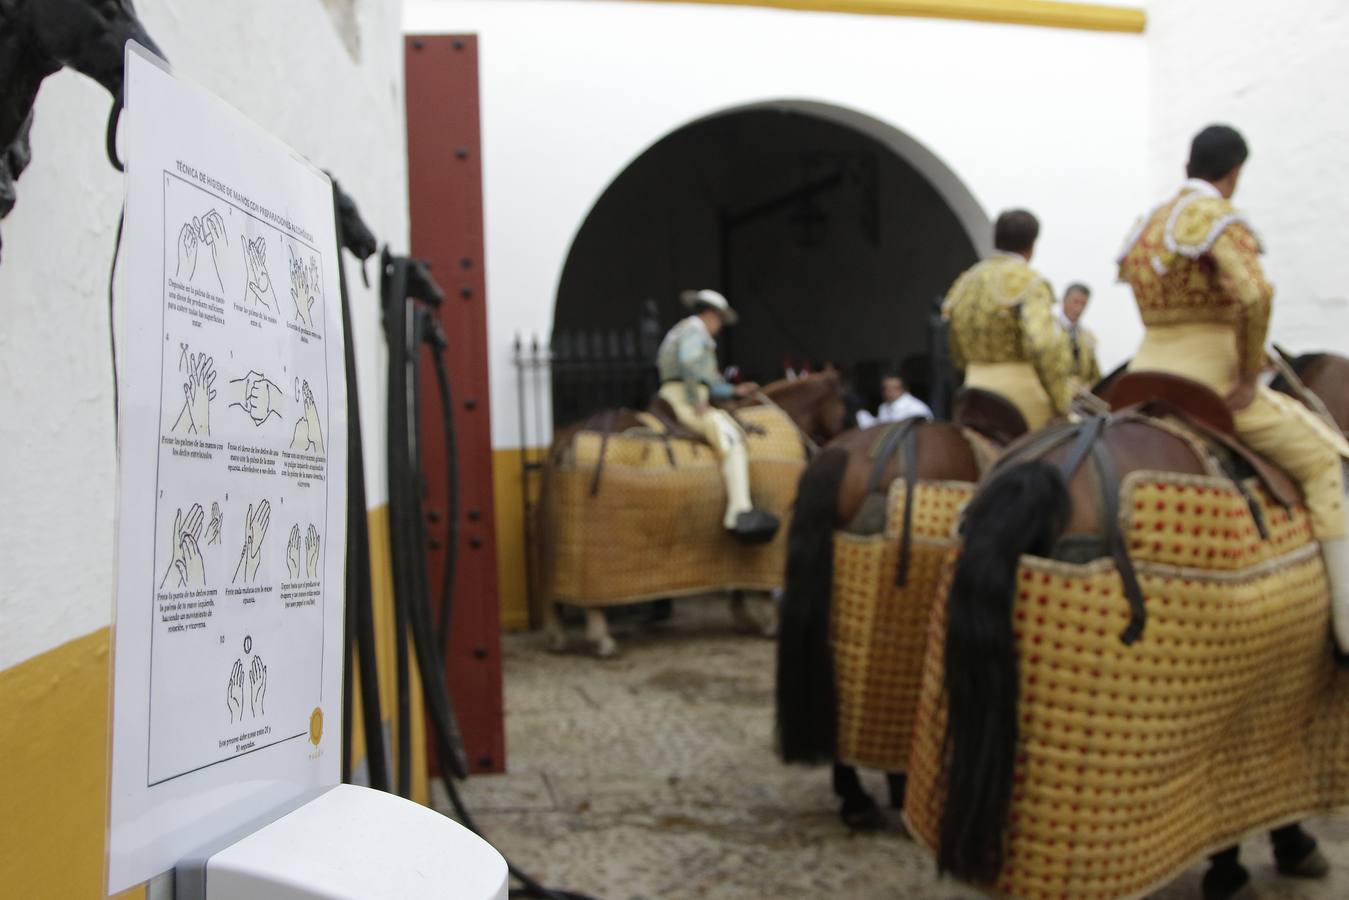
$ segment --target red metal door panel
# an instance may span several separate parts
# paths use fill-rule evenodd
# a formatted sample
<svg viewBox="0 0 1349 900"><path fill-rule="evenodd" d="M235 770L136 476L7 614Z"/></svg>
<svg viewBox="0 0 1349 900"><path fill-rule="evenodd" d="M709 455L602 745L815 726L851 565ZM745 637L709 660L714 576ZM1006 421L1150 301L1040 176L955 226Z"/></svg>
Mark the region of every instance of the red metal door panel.
<svg viewBox="0 0 1349 900"><path fill-rule="evenodd" d="M405 40L406 99L412 256L427 260L446 295L438 316L449 342L447 358L453 393L460 494L452 637L446 662L449 684L462 729L472 772L504 772L505 764L490 421L480 145L477 39L470 35L409 36ZM449 468L440 434L440 412L433 367L424 358L422 372L423 468L427 483L430 583L437 598L446 560L449 529L444 500Z"/></svg>

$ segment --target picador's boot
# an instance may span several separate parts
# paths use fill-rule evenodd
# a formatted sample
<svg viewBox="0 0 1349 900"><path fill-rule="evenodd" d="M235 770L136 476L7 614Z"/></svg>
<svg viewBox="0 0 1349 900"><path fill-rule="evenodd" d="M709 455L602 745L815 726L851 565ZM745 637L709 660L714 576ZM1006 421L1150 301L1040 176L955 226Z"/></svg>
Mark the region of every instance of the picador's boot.
<svg viewBox="0 0 1349 900"><path fill-rule="evenodd" d="M734 440L727 449L722 464L723 478L727 491L727 504L724 525L735 537L747 543L765 543L772 540L780 524L776 516L764 510L754 508L750 499L748 455L743 442Z"/></svg>
<svg viewBox="0 0 1349 900"><path fill-rule="evenodd" d="M776 516L764 510L755 508L737 515L735 527L730 530L737 538L746 543L767 543L771 541L778 530L780 523Z"/></svg>

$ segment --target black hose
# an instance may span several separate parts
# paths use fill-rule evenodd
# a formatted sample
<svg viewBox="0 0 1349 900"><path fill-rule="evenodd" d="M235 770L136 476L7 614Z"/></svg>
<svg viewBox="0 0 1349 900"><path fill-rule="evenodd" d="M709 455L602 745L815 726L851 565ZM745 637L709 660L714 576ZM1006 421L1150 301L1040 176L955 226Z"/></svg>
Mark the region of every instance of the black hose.
<svg viewBox="0 0 1349 900"><path fill-rule="evenodd" d="M448 637L455 557L446 558L450 590L442 582L442 619L447 629L439 634L433 625L426 561L427 542L423 483L419 466L417 412L420 408L420 339L431 342L436 371L450 479L449 495L452 547L457 540L458 469L449 378L441 354L447 342L433 315L407 298L409 260L389 257L386 252L383 268L386 326L390 347L390 393L389 443L391 539L395 553L395 593L401 592L415 648L432 743L456 817L465 827L483 836L457 791L454 779L468 777L468 761L446 681L444 643L437 637ZM506 860L511 876L523 885L509 894L555 900L592 900L584 894L549 889ZM408 310L415 310L410 324Z"/></svg>
<svg viewBox="0 0 1349 900"><path fill-rule="evenodd" d="M338 230L338 270L342 317L345 339L344 355L348 405L348 535L345 582L349 615L348 630L354 625L354 641L358 661L369 783L373 789L388 791L390 786L389 760L384 733L376 653L367 505L364 478L364 460L350 301L341 249L344 243L339 189L334 185L335 218ZM344 711L344 729L350 729L350 709ZM350 671L353 661L348 651L344 666ZM350 756L350 743L348 738L344 756Z"/></svg>
<svg viewBox="0 0 1349 900"><path fill-rule="evenodd" d="M411 709L408 606L413 588L410 576L418 546L411 542L407 521L411 443L407 413L408 391L407 365L409 317L406 270L401 260L391 260L385 251L384 283L385 327L389 348L388 383L388 427L387 431L390 546L393 572L395 628L398 757L396 777L398 794L406 798L411 796Z"/></svg>

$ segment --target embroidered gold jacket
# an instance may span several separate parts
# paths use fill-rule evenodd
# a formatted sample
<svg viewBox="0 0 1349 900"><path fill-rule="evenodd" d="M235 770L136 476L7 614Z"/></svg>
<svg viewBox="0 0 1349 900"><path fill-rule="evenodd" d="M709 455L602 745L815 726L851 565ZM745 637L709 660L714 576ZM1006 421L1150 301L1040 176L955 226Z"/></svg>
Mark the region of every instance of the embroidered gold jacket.
<svg viewBox="0 0 1349 900"><path fill-rule="evenodd" d="M1264 364L1273 288L1265 278L1259 260L1261 247L1250 225L1231 205L1208 186L1188 182L1178 195L1145 217L1129 237L1119 261L1119 279L1131 285L1145 327L1186 323L1212 323L1236 327L1241 371L1246 377L1259 373Z"/></svg>
<svg viewBox="0 0 1349 900"><path fill-rule="evenodd" d="M1090 388L1098 383L1102 376L1096 352L1097 340L1095 334L1084 326L1078 325L1076 329L1076 342L1070 325L1064 328L1068 339L1071 361L1071 376L1083 387Z"/></svg>
<svg viewBox="0 0 1349 900"><path fill-rule="evenodd" d="M943 314L949 323L948 331L953 364L962 370L972 363L1030 362L1057 412L1067 412L1072 397L1070 377L1073 362L1065 334L1054 318L1054 297L1048 282L1017 255L998 254L973 266L959 277L944 300Z"/></svg>

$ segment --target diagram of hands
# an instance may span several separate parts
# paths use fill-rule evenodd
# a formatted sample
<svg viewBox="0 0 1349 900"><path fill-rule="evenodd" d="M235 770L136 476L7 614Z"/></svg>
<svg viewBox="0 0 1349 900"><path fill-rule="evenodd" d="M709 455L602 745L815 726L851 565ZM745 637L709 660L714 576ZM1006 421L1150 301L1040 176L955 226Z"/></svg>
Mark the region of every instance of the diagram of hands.
<svg viewBox="0 0 1349 900"><path fill-rule="evenodd" d="M198 267L198 258L201 245L205 244L210 250L210 271L216 290L223 290L218 263L220 247L229 245L223 218L217 210L213 209L201 217L193 217L192 221L184 224L179 234L176 277L189 281L193 280Z"/></svg>
<svg viewBox="0 0 1349 900"><path fill-rule="evenodd" d="M243 378L231 380L231 407L238 407L249 415L255 426L261 426L271 415L281 416L278 408L282 395L279 387L260 373L251 370Z"/></svg>
<svg viewBox="0 0 1349 900"><path fill-rule="evenodd" d="M206 530L207 545L218 545L221 540L221 530L223 523L223 515L218 503L213 501L211 512L211 518Z"/></svg>
<svg viewBox="0 0 1349 900"><path fill-rule="evenodd" d="M241 579L247 584L255 581L261 558L262 549L270 518L270 503L266 499L256 506L250 504L245 522L245 539L240 559L231 582L239 583Z"/></svg>
<svg viewBox="0 0 1349 900"><path fill-rule="evenodd" d="M177 251L177 267L174 276L186 280L191 280L195 273L200 236L198 231L193 227L192 223L185 223L179 233Z"/></svg>
<svg viewBox="0 0 1349 900"><path fill-rule="evenodd" d="M311 256L307 264L295 255L291 247L289 265L291 285L291 295L297 319L307 327L313 328L313 307L320 293L320 277L316 259Z"/></svg>
<svg viewBox="0 0 1349 900"><path fill-rule="evenodd" d="M265 237L260 236L253 240L244 239L244 250L247 273L247 286L244 302L262 306L273 312L280 312L267 269Z"/></svg>
<svg viewBox="0 0 1349 900"><path fill-rule="evenodd" d="M294 430L291 449L319 453L324 453L323 437L316 402L308 382L304 381L302 385L302 393L304 416L297 423Z"/></svg>
<svg viewBox="0 0 1349 900"><path fill-rule="evenodd" d="M170 560L160 586L161 590L169 581L171 576L178 577L175 587L198 586L204 584L205 574L198 543L202 533L204 514L201 504L194 504L185 517L180 507L176 511L173 529L170 535Z"/></svg>
<svg viewBox="0 0 1349 900"><path fill-rule="evenodd" d="M287 546L287 565L290 578L294 580L299 579L300 565L300 545L301 541L299 525L297 524L292 527Z"/></svg>
<svg viewBox="0 0 1349 900"><path fill-rule="evenodd" d="M204 353L190 355L188 365L188 377L183 386L185 400L183 408L173 427L175 432L205 435L210 435L209 412L209 404L217 395L214 386L216 375L212 358Z"/></svg>
<svg viewBox="0 0 1349 900"><path fill-rule="evenodd" d="M242 719L244 695L244 668L241 660L236 659L231 674L227 687L227 703L230 713L230 722L236 722Z"/></svg>
<svg viewBox="0 0 1349 900"><path fill-rule="evenodd" d="M312 579L318 577L320 552L320 536L315 526L311 523L308 528L305 540L306 556L306 572L308 577Z"/></svg>
<svg viewBox="0 0 1349 900"><path fill-rule="evenodd" d="M249 688L250 706L252 713L255 717L265 713L264 705L266 686L267 668L261 661L260 656L254 656L249 672Z"/></svg>

